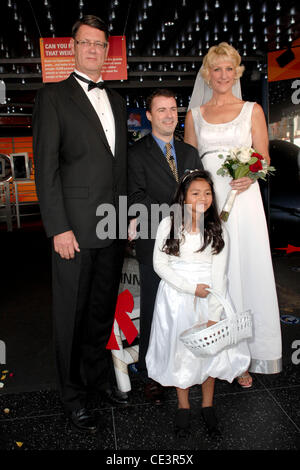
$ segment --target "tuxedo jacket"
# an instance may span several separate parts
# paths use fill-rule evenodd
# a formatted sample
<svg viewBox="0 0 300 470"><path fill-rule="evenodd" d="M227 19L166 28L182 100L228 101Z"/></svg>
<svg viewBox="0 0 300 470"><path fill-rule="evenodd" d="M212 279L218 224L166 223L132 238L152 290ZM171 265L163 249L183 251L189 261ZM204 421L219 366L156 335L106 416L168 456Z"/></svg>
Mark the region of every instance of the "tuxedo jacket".
<svg viewBox="0 0 300 470"><path fill-rule="evenodd" d="M38 92L33 113L33 143L36 185L45 230L49 237L72 229L81 248L94 248L108 246L112 240L100 240L96 234L96 226L100 219L96 214L97 207L106 202L118 208L118 196L127 196L127 127L126 106L122 98L114 90L107 89L107 94L110 101L115 121L115 157L111 152L102 126L97 114L81 86L72 75L67 79L61 82L46 85Z"/></svg>
<svg viewBox="0 0 300 470"><path fill-rule="evenodd" d="M172 173L165 156L151 134L148 134L129 148L128 157L128 193L129 207L137 203L145 205L148 210L148 227L151 228L151 204L171 204L177 188L177 183ZM181 177L186 169L203 169L198 152L194 147L186 143L178 141L174 139L174 143L176 154L178 176ZM151 238L149 233L149 239L136 238L136 255L139 262L143 264L152 265L152 261L155 239Z"/></svg>

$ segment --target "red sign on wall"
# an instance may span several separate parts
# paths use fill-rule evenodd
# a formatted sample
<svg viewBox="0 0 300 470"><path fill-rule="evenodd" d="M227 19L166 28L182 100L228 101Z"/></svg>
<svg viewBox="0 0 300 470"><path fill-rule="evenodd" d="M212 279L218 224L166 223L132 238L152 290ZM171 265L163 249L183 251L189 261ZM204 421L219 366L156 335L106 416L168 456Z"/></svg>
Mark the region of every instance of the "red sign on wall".
<svg viewBox="0 0 300 470"><path fill-rule="evenodd" d="M70 45L71 38L40 38L41 61L42 67L42 78L44 83L49 82L57 82L66 79L74 71L74 57ZM102 68L102 76L103 80L121 80L127 79L126 36L113 36L109 38L109 49L108 56Z"/></svg>

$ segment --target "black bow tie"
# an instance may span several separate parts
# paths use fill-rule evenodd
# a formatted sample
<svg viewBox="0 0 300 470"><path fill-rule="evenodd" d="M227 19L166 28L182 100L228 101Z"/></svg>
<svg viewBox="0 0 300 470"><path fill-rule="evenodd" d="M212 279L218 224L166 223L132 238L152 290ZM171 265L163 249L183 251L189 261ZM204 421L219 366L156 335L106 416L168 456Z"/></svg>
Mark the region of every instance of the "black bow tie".
<svg viewBox="0 0 300 470"><path fill-rule="evenodd" d="M73 71L73 75L80 80L88 84L88 91L89 91L95 88L104 89L105 89L106 86L104 82L103 81L101 82L96 83L91 80L89 80L81 76L74 72Z"/></svg>

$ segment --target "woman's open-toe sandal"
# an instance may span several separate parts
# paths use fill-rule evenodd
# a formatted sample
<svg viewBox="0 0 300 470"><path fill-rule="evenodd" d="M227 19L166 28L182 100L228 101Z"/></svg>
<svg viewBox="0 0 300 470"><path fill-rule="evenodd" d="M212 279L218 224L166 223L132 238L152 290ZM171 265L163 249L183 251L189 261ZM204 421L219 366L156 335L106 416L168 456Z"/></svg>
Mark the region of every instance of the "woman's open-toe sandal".
<svg viewBox="0 0 300 470"><path fill-rule="evenodd" d="M238 376L236 380L237 380L238 384L244 389L252 388L253 382L251 375L250 376L249 372L246 372L240 376Z"/></svg>

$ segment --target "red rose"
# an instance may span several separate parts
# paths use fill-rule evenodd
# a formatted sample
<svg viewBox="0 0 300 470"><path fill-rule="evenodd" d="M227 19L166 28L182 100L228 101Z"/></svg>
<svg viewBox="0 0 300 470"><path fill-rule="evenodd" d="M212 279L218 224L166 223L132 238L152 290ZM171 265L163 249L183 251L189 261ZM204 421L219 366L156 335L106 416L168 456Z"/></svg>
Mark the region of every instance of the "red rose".
<svg viewBox="0 0 300 470"><path fill-rule="evenodd" d="M262 169L262 164L260 160L257 160L257 162L249 166L250 171L255 173Z"/></svg>
<svg viewBox="0 0 300 470"><path fill-rule="evenodd" d="M259 154L254 152L253 154L252 152L252 157L255 157L259 159L259 160L263 160L263 156Z"/></svg>

